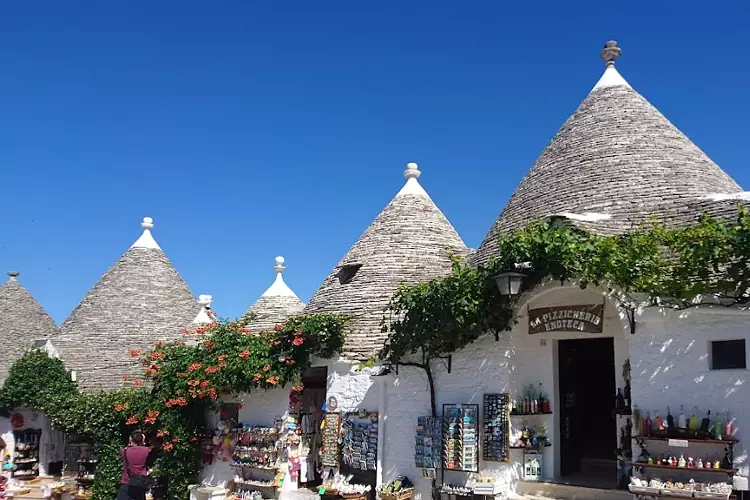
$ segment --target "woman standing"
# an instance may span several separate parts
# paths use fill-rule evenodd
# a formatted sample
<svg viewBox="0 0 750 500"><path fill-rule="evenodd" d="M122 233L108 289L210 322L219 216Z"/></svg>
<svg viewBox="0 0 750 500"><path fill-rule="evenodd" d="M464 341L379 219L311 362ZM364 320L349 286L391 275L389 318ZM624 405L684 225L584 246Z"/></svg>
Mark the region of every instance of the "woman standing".
<svg viewBox="0 0 750 500"><path fill-rule="evenodd" d="M150 453L150 449L144 445L144 436L141 432L136 431L130 435L128 447L122 449L120 455L123 462L123 471L120 483L121 485L117 496L117 500L145 500L148 489L145 479L148 475L147 461ZM138 480L139 477L144 478L144 480Z"/></svg>

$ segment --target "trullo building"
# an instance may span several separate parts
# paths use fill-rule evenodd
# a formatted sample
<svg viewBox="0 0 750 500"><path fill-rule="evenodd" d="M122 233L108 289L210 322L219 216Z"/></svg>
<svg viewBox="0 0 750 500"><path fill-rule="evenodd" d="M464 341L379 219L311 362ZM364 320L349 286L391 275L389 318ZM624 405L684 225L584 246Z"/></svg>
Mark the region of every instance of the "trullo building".
<svg viewBox="0 0 750 500"><path fill-rule="evenodd" d="M2 336L4 344L0 358L0 385L4 381L13 362L20 357L28 350L36 345L44 345L47 339L53 338L58 332L58 327L52 319L38 302L18 280L19 273L11 270L8 274L8 281L0 286L0 323L2 327Z"/></svg>
<svg viewBox="0 0 750 500"><path fill-rule="evenodd" d="M143 233L109 270L99 280L60 327L61 332L55 343L68 369L75 372L79 386L86 391L118 388L127 384L125 378L138 379L142 377L141 368L129 357L129 349L144 350L159 340L178 340L183 330L196 318L200 308L190 290L152 235L153 220L146 216L141 225Z"/></svg>

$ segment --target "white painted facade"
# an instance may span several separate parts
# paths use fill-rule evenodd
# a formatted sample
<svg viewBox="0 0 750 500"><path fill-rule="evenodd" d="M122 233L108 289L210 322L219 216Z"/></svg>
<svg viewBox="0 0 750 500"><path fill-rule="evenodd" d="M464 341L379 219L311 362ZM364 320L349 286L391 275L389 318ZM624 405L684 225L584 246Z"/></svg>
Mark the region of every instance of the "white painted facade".
<svg viewBox="0 0 750 500"><path fill-rule="evenodd" d="M750 313L734 309L702 307L683 311L646 310L636 317L636 333L631 335L629 324L610 300L605 304L603 334L557 332L528 335L527 308L573 305L592 305L604 302L604 296L595 290L551 283L538 290L519 310L518 322L512 331L501 334L499 342L488 334L453 356L451 373L438 361L433 364L438 414L444 404L479 404L481 413L484 393L519 392L530 383L541 383L551 400L552 414L511 418L511 444L524 424L546 425L552 446L544 450L543 468L546 479L558 476L560 470L558 368L558 340L609 337L614 339L615 361L612 368L617 387L625 387L621 366L630 358L632 397L642 412L659 410L663 416L668 405L676 418L681 404L689 412L697 404L702 414L707 409L725 414L728 410L734 420L735 436L740 442L735 449L735 465L743 476L750 474L747 452L743 442L750 419L750 383L747 370L711 371L710 366L710 341L744 339L750 345ZM397 373L374 377L372 368L359 371L356 366L343 361L329 362L327 397L336 397L340 411L365 410L379 412L378 483L386 483L401 475L407 475L417 486L416 498L430 498L430 481L422 478L414 463L416 419L431 412L427 377L420 369L402 366ZM270 426L275 416L286 415L288 390L280 389L243 397L242 422ZM500 470L512 490L521 478L522 450L511 450L511 463L484 462L480 457L480 470ZM445 471L445 482L462 482L465 473ZM714 454L721 452L721 447L712 447L698 452Z"/></svg>

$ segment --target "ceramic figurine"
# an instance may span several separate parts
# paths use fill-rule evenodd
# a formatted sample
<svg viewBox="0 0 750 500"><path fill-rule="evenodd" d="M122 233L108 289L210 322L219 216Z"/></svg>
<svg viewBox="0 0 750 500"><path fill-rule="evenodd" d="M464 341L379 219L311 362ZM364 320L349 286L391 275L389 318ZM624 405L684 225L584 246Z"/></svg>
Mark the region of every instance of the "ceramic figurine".
<svg viewBox="0 0 750 500"><path fill-rule="evenodd" d="M681 455L678 462L677 466L681 468L685 468L687 463L684 457L684 455Z"/></svg>
<svg viewBox="0 0 750 500"><path fill-rule="evenodd" d="M687 464L687 468L695 468L696 466L693 458L692 457L688 457Z"/></svg>
<svg viewBox="0 0 750 500"><path fill-rule="evenodd" d="M719 459L718 458L714 461L713 465L713 469L720 469L721 467L721 463Z"/></svg>
<svg viewBox="0 0 750 500"><path fill-rule="evenodd" d="M699 456L696 466L697 468L702 469L704 466L702 459Z"/></svg>
<svg viewBox="0 0 750 500"><path fill-rule="evenodd" d="M667 465L671 467L672 466L674 465L674 461L672 457L670 456L667 461Z"/></svg>
<svg viewBox="0 0 750 500"><path fill-rule="evenodd" d="M692 415L689 421L689 429L692 431L697 431L698 429L699 423L697 414L698 410L697 406L694 406L694 410Z"/></svg>

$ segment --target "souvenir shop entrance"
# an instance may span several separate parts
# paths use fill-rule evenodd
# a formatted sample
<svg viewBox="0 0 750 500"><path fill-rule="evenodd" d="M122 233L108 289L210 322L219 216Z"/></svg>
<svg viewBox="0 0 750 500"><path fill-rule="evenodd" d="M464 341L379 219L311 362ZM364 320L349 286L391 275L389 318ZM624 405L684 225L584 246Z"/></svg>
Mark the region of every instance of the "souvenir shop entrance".
<svg viewBox="0 0 750 500"><path fill-rule="evenodd" d="M586 483L596 482L605 487L615 485L616 471L617 425L613 414L616 389L614 338L596 338L590 339L560 340L558 346L559 363L560 439L560 474L570 481L578 482L577 477Z"/></svg>
<svg viewBox="0 0 750 500"><path fill-rule="evenodd" d="M321 485L321 476L319 472L318 452L322 444L321 423L323 418L326 399L327 381L328 372L327 367L312 367L305 371L302 377L302 384L304 388L302 394L302 403L300 417L301 434L299 484L311 488Z"/></svg>

